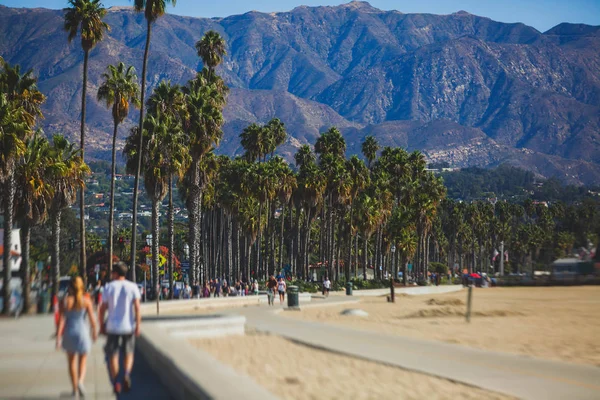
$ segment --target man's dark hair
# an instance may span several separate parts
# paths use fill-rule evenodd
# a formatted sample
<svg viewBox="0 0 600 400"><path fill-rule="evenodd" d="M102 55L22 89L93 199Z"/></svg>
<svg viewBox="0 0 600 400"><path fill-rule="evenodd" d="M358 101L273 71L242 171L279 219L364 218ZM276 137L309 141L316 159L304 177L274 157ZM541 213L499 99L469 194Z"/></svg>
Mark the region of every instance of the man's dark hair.
<svg viewBox="0 0 600 400"><path fill-rule="evenodd" d="M126 276L128 271L128 267L127 264L121 261L120 261L113 264L113 272L117 273L120 277L124 277Z"/></svg>

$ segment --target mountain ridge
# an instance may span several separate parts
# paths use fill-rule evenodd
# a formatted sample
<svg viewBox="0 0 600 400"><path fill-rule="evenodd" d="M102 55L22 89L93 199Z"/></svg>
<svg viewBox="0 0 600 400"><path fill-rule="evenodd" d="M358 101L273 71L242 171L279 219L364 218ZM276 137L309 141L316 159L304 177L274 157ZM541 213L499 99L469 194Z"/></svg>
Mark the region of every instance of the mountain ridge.
<svg viewBox="0 0 600 400"><path fill-rule="evenodd" d="M273 13L257 12L212 19L167 15L156 22L150 51L148 85L153 88L162 78L184 84L201 66L193 45L207 29L215 29L226 37L229 53L218 71L233 89L226 112L225 136L220 151L232 155L240 152L237 136L245 124L267 121L276 115L287 124L291 138L280 151L289 160L298 144L311 143L331 124L337 124L353 150L369 132L375 132L386 143L403 142L409 149L421 149L432 160L452 160L456 166L492 166L502 162L517 163L544 176L558 175L573 183L600 183L600 36L600 27L560 24L543 33L522 23L507 24L461 12L446 15L414 14L380 10L364 2L354 2L339 6L297 7L290 11ZM0 52L9 62L35 69L41 89L49 96L44 126L48 133L59 129L76 138L80 103L82 53L77 42L68 46L62 27L62 11L42 9L16 9L0 6ZM143 16L128 8L111 8L106 19L113 29L91 54L88 92L94 94L105 66L122 60L140 71L146 29ZM109 112L91 96L88 100L89 154L106 159L112 123ZM456 151L449 151L440 140L452 137ZM382 131L391 127L399 136L395 141ZM132 119L120 131L120 139L126 135ZM480 150L485 142L494 152Z"/></svg>

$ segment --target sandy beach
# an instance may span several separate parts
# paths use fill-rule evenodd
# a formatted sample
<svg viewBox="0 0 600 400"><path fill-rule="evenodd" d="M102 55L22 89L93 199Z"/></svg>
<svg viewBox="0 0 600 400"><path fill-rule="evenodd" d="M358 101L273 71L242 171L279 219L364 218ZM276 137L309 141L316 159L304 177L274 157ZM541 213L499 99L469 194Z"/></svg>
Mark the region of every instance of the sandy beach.
<svg viewBox="0 0 600 400"><path fill-rule="evenodd" d="M203 349L222 362L231 366L237 371L250 377L281 399L305 400L348 399L362 400L373 399L428 399L432 400L451 399L510 399L511 397L489 392L461 384L372 362L315 349L288 341L280 337L249 332L247 336L199 340L192 340L193 344Z"/></svg>
<svg viewBox="0 0 600 400"><path fill-rule="evenodd" d="M600 366L600 287L596 286L581 287L509 288L474 289L472 317L470 325L465 322L467 291L436 295L411 296L405 295L397 296L396 303L388 303L386 297L362 298L359 304L316 308L307 308L297 313L286 313L284 317L299 318L333 324L339 324L353 328L448 342L490 350L517 353L543 358ZM340 314L344 309L357 308L369 313L368 317L345 316Z"/></svg>

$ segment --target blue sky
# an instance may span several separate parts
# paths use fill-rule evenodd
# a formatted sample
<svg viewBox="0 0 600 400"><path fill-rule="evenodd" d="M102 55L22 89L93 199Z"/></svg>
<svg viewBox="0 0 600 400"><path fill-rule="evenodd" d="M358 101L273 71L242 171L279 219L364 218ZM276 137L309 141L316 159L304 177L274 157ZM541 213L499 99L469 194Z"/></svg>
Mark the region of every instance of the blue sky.
<svg viewBox="0 0 600 400"><path fill-rule="evenodd" d="M488 17L503 22L523 22L536 28L542 32L562 22L583 23L594 25L600 25L600 0L434 0L370 0L371 5L384 10L394 9L407 13L423 13L446 14L461 10L467 11L474 14ZM230 0L218 1L178 0L175 8L169 11L176 14L191 16L210 17L221 17L235 14L239 14L252 10L268 12L275 11L287 11L299 5L315 6L320 5L334 5L341 4L342 0L252 0ZM11 7L42 7L58 9L66 5L66 0L0 0L1 4ZM132 5L131 0L103 0L104 6L123 5Z"/></svg>

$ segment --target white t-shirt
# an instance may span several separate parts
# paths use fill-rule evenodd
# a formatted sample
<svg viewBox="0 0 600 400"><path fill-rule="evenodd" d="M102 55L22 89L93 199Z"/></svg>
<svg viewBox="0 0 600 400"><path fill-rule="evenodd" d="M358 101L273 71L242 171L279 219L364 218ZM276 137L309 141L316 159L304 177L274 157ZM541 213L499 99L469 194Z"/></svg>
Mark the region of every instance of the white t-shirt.
<svg viewBox="0 0 600 400"><path fill-rule="evenodd" d="M135 318L133 306L134 300L141 298L140 293L137 285L130 281L126 280L117 280L106 284L102 300L108 307L108 315L106 323L106 331L110 334L132 334L135 329Z"/></svg>
<svg viewBox="0 0 600 400"><path fill-rule="evenodd" d="M326 289L330 289L331 284L330 280L325 280L324 282L324 286Z"/></svg>

